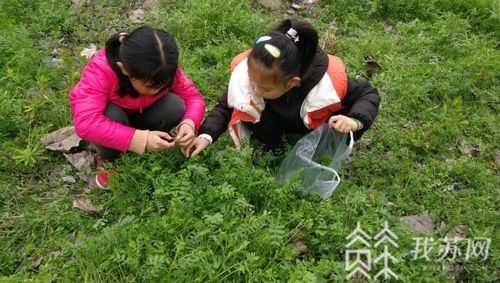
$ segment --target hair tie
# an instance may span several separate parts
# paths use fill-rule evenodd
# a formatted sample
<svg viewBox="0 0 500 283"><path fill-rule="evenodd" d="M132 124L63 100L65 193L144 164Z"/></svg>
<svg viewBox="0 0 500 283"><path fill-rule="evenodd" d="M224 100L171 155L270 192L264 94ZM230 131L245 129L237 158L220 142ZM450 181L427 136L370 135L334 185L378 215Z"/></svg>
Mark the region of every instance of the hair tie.
<svg viewBox="0 0 500 283"><path fill-rule="evenodd" d="M285 35L290 39L296 43L300 40L299 39L298 33L294 28L290 28L286 33Z"/></svg>
<svg viewBox="0 0 500 283"><path fill-rule="evenodd" d="M278 48L273 45L269 44L265 44L264 47L274 58L279 58L281 54L281 52Z"/></svg>
<svg viewBox="0 0 500 283"><path fill-rule="evenodd" d="M123 43L124 39L128 36L128 33L124 32L120 32L122 33L119 33L119 42L122 43Z"/></svg>

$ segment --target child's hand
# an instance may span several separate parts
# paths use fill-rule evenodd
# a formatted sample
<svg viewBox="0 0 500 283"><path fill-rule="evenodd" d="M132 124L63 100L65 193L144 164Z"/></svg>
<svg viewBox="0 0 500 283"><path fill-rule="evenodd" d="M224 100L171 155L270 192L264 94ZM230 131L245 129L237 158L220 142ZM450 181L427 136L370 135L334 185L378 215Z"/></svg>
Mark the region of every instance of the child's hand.
<svg viewBox="0 0 500 283"><path fill-rule="evenodd" d="M200 137L196 137L192 142L190 145L185 148L180 148L183 153L187 158L196 156L206 148L210 143L210 141L205 138Z"/></svg>
<svg viewBox="0 0 500 283"><path fill-rule="evenodd" d="M348 133L351 131L355 131L359 129L359 126L357 122L351 118L343 115L336 115L331 117L330 118L328 122L328 123L330 127L342 133Z"/></svg>
<svg viewBox="0 0 500 283"><path fill-rule="evenodd" d="M177 134L175 138L175 143L181 147L182 148L187 147L193 140L195 136L195 125L193 121L189 119L186 119L180 123L177 129Z"/></svg>
<svg viewBox="0 0 500 283"><path fill-rule="evenodd" d="M150 131L148 134L146 144L146 150L149 151L158 151L174 147L175 145L174 139L167 133L166 132L158 131Z"/></svg>

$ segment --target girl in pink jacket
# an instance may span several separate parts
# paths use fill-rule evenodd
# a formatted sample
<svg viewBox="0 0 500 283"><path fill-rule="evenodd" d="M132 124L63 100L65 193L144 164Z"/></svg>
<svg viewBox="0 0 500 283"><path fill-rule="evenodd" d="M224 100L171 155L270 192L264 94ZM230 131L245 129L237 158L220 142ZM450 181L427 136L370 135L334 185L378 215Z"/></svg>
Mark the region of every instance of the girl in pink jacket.
<svg viewBox="0 0 500 283"><path fill-rule="evenodd" d="M114 34L107 42L105 49L99 50L85 66L79 82L72 88L69 95L72 117L76 132L81 138L97 145L96 164L98 168L108 161L114 161L122 152L131 151L142 155L146 151L159 151L177 146L184 149L192 142L203 118L205 110L204 99L193 83L185 74L178 64L179 52L174 38L166 32L143 25L129 34L125 33ZM107 187L108 176L110 172L101 170L96 176L97 185L103 188ZM176 132L175 138L172 131Z"/></svg>

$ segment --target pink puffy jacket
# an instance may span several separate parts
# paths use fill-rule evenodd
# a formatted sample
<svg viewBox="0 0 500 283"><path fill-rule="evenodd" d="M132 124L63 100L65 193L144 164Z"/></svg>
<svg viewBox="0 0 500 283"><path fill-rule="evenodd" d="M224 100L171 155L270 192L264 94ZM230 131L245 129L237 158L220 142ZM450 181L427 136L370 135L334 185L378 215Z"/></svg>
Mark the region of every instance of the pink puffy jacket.
<svg viewBox="0 0 500 283"><path fill-rule="evenodd" d="M128 148L136 129L111 120L104 116L104 111L108 103L111 102L125 109L141 111L154 103L170 91L178 95L185 102L186 110L183 119L191 119L198 129L205 113L205 100L192 81L188 78L180 67L178 68L171 88L155 96L142 96L135 98L128 96L120 97L118 93L118 78L109 64L104 49L100 49L89 61L84 68L80 80L70 91L69 96L73 122L77 135L87 141L120 151L125 152Z"/></svg>

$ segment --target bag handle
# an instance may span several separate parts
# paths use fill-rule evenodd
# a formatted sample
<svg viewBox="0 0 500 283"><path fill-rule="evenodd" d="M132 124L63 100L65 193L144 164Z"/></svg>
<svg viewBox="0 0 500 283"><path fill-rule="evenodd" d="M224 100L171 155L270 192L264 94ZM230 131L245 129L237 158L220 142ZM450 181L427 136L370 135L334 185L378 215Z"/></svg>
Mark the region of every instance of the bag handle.
<svg viewBox="0 0 500 283"><path fill-rule="evenodd" d="M351 130L349 133L349 137L350 139L349 144L347 148L343 154L342 153L341 158L342 160L348 157L352 152L354 144L353 132Z"/></svg>

